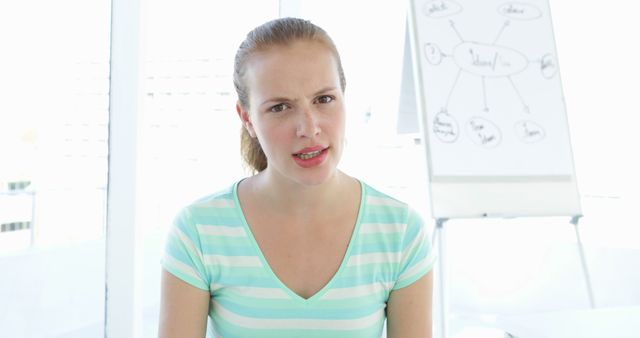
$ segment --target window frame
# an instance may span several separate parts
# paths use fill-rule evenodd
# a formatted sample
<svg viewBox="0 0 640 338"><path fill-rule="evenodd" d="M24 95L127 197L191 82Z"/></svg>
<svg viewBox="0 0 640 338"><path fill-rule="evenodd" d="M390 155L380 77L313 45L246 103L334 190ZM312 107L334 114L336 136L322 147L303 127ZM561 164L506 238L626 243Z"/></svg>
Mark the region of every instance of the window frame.
<svg viewBox="0 0 640 338"><path fill-rule="evenodd" d="M107 196L106 243L105 300L105 337L142 337L142 304L141 299L142 279L140 265L142 257L140 241L137 241L138 227L135 221L137 186L137 160L140 88L140 79L141 49L140 45L142 0L111 0L111 29L109 115L109 150Z"/></svg>

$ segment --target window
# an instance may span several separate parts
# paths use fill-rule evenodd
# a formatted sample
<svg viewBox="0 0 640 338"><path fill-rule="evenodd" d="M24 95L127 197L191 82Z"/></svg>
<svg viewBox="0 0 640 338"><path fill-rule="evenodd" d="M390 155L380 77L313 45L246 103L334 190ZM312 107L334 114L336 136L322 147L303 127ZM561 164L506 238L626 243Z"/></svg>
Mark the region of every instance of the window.
<svg viewBox="0 0 640 338"><path fill-rule="evenodd" d="M59 245L74 241L100 238L104 231L104 200L106 183L109 64L109 1L100 0L86 1L68 0L54 4L43 0L2 5L0 17L0 30L16 34L3 34L3 52L0 58L0 85L3 90L3 99L0 103L0 154L4 160L0 170L0 223L13 222L28 222L32 224L33 240L17 247L2 246L2 251Z"/></svg>
<svg viewBox="0 0 640 338"><path fill-rule="evenodd" d="M99 336L102 332L104 313L104 240L107 170L107 150L110 32L110 0L65 0L59 1L31 0L2 2L0 6L0 42L2 49L0 57L0 171L0 269L4 272L0 282L0 297L3 309L0 318L1 335L9 337L52 337L79 330L90 336ZM33 318L38 318L38 325L33 325ZM11 306L10 311L4 311L5 306Z"/></svg>

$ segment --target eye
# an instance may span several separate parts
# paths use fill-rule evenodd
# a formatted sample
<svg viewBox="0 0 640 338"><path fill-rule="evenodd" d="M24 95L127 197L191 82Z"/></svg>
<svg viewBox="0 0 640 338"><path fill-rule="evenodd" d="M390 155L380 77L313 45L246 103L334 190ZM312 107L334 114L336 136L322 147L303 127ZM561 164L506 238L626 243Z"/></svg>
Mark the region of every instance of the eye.
<svg viewBox="0 0 640 338"><path fill-rule="evenodd" d="M322 95L317 98L316 101L318 103L324 104L332 102L334 99L334 97L329 95Z"/></svg>
<svg viewBox="0 0 640 338"><path fill-rule="evenodd" d="M284 111L287 107L287 105L283 103L281 103L276 105L275 105L270 108L269 107L269 112L273 112L275 113Z"/></svg>

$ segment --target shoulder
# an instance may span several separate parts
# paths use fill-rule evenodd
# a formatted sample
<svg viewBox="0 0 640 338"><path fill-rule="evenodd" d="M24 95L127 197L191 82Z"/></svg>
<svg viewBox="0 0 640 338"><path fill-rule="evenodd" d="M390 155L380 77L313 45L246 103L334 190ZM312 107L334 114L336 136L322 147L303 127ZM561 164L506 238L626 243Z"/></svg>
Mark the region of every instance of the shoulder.
<svg viewBox="0 0 640 338"><path fill-rule="evenodd" d="M176 217L177 221L200 224L203 223L216 223L216 221L237 217L237 205L235 196L235 190L237 182L234 183L225 188L208 195L198 198L180 209Z"/></svg>
<svg viewBox="0 0 640 338"><path fill-rule="evenodd" d="M363 202L366 212L369 217L377 218L383 221L392 221L398 223L408 223L414 218L419 217L414 209L407 203L379 190L363 182L362 181L364 195L363 198Z"/></svg>
<svg viewBox="0 0 640 338"><path fill-rule="evenodd" d="M236 182L228 186L211 194L201 197L195 200L186 206L187 209L195 210L200 209L225 208L234 203L235 189L237 182Z"/></svg>
<svg viewBox="0 0 640 338"><path fill-rule="evenodd" d="M361 251L367 255L373 252L378 252L389 273L389 280L393 281L394 289L402 288L412 283L430 268L432 258L428 230L424 221L420 214L407 203L369 186L365 186L365 211L360 225L359 238L363 244Z"/></svg>
<svg viewBox="0 0 640 338"><path fill-rule="evenodd" d="M364 211L361 221L364 232L371 231L377 232L394 233L401 236L404 242L425 231L426 224L422 215L411 205L392 196L368 185L363 182L364 197L363 204Z"/></svg>

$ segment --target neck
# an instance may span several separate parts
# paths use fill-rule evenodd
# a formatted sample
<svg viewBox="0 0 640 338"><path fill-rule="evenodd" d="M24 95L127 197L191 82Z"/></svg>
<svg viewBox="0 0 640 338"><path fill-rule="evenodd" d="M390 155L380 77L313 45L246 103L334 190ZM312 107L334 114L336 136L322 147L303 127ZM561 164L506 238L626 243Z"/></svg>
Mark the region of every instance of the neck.
<svg viewBox="0 0 640 338"><path fill-rule="evenodd" d="M345 174L337 170L327 181L320 184L308 186L286 180L280 180L271 173L266 170L255 176L252 186L253 193L261 197L261 200L266 202L275 211L286 213L293 217L308 218L324 213L328 210L339 210L340 206L351 190L357 181Z"/></svg>

